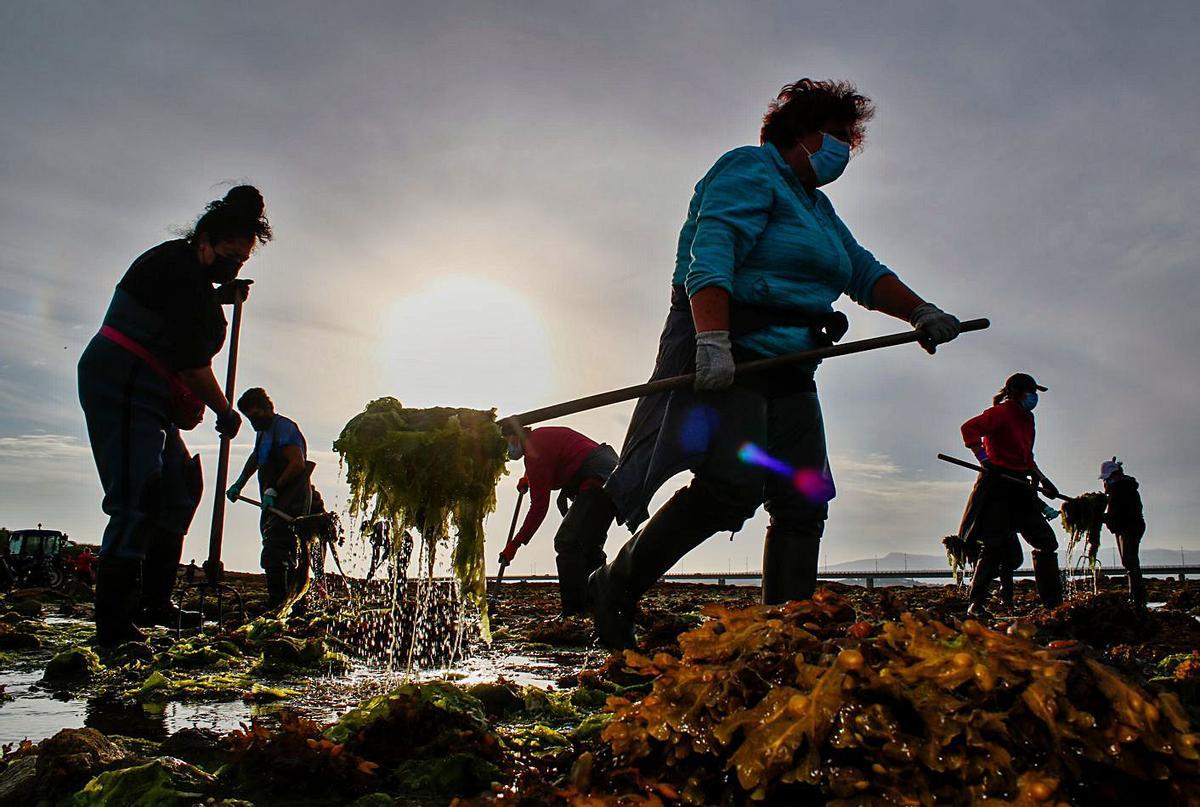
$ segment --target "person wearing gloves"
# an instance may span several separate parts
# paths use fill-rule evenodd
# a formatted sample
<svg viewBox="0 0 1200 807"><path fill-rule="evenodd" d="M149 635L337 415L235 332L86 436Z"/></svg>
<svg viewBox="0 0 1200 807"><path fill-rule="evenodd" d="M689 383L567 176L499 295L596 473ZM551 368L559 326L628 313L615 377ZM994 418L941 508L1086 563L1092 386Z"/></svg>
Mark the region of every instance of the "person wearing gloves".
<svg viewBox="0 0 1200 807"><path fill-rule="evenodd" d="M991 584L998 574L1013 563L1012 534L1017 532L1032 548L1032 560L1038 594L1043 605L1052 609L1063 602L1055 534L1046 519L1045 508L1037 494L1039 488L1048 496L1057 496L1058 490L1035 463L1033 451L1035 428L1033 411L1039 400L1038 392L1048 391L1026 373L1016 373L1008 378L989 409L962 424L961 432L964 443L975 455L985 470L977 479L966 508L963 539L981 545L980 557L973 574L969 597L968 614L977 617L989 617L985 604Z"/></svg>
<svg viewBox="0 0 1200 807"><path fill-rule="evenodd" d="M619 520L633 530L647 518L649 498L675 473L692 469L695 478L657 511L609 564L592 575L589 592L601 641L613 648L633 644L632 616L640 595L690 550L718 531L736 530L765 502L771 520L764 549L762 598L766 604L810 597L815 587L820 544L833 487L827 461L824 429L814 381L815 363L734 379L736 362L783 355L831 343L845 334L847 320L831 306L844 294L860 305L909 321L920 333L922 346L930 353L959 334L959 321L917 295L856 241L821 189L839 178L862 141L873 104L846 82L803 80L784 87L764 115L758 146L743 146L723 155L696 186L679 239L668 318L660 342L653 379L695 371L695 390L643 398L635 409L618 466L606 486ZM801 487L740 455L746 444L799 471L805 480Z"/></svg>
<svg viewBox="0 0 1200 807"><path fill-rule="evenodd" d="M199 425L206 407L215 413L217 432L232 439L242 421L215 378L210 364L225 342L227 325L222 306L247 299L249 283L237 277L256 246L272 239L261 194L252 186L239 186L211 203L185 237L163 243L138 256L118 284L98 334L89 343L78 364L78 389L92 451L104 492L102 506L109 519L103 537L96 572L96 642L103 647L145 638L135 624L198 625L199 614L181 614L171 601L184 539L200 500L203 487L199 456L190 454L179 432Z"/></svg>
<svg viewBox="0 0 1200 807"><path fill-rule="evenodd" d="M1103 482L1108 501L1104 522L1115 537L1122 564L1127 571L1130 597L1135 606L1144 607L1146 603L1146 590L1140 567L1139 550L1146 528L1138 481L1124 472L1122 463L1115 457L1102 463L1099 477Z"/></svg>
<svg viewBox="0 0 1200 807"><path fill-rule="evenodd" d="M562 616L580 615L585 609L588 574L605 563L604 543L614 516L612 505L602 487L618 461L615 450L607 444L600 444L580 433L565 427L541 427L533 429L506 430L509 460L524 460L525 474L518 484L519 491L530 493L530 508L520 529L506 545L500 555L500 562L506 565L512 561L518 548L530 541L547 515L552 490L561 490L558 503L563 519L554 539Z"/></svg>
<svg viewBox="0 0 1200 807"><path fill-rule="evenodd" d="M297 570L297 536L291 524L269 508L274 508L294 518L310 513L312 488L310 478L314 464L308 462L306 441L295 421L275 412L273 403L263 388L248 388L238 400L238 408L250 422L256 433L255 445L239 477L227 491L229 501L236 501L250 478L257 472L262 506L260 525L262 548L260 562L266 576L269 608L276 609L284 604L289 594L290 578Z"/></svg>

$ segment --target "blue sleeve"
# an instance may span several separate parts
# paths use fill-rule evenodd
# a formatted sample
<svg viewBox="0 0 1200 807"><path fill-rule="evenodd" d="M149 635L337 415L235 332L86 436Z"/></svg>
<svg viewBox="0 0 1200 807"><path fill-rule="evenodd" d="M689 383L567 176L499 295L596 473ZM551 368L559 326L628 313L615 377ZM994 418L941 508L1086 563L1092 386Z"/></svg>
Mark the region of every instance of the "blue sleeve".
<svg viewBox="0 0 1200 807"><path fill-rule="evenodd" d="M773 199L770 169L752 149L740 149L725 154L713 167L703 181L695 234L691 247L691 262L685 281L686 290L689 296L709 286L715 286L732 293L734 271L750 251L767 225Z"/></svg>
<svg viewBox="0 0 1200 807"><path fill-rule="evenodd" d="M303 450L306 446L305 440L297 425L292 421L286 420L281 423L275 431L275 446L280 447L287 445L294 445L299 447Z"/></svg>
<svg viewBox="0 0 1200 807"><path fill-rule="evenodd" d="M850 280L845 293L856 303L865 308L872 309L872 291L876 283L882 278L888 275L896 275L893 271L876 259L872 253L859 244L850 231L834 210L827 197L823 197L822 203L831 219L849 257L852 271Z"/></svg>

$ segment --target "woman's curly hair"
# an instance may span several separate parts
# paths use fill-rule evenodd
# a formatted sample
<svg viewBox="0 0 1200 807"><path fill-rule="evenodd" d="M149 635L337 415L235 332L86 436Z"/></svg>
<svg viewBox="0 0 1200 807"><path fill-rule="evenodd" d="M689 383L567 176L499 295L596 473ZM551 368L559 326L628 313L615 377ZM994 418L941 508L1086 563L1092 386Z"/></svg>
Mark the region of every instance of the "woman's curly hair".
<svg viewBox="0 0 1200 807"><path fill-rule="evenodd" d="M210 202L192 229L183 236L189 243L200 235L206 235L210 243L215 244L223 241L252 238L264 245L274 237L270 224L265 215L265 203L258 189L249 185L240 185L230 189L222 199Z"/></svg>
<svg viewBox="0 0 1200 807"><path fill-rule="evenodd" d="M759 142L774 144L778 149L792 148L798 139L830 123L844 124L849 131L852 148L860 148L865 138L865 125L874 115L875 109L871 99L858 93L857 88L847 81L803 79L783 87L776 98L771 101L763 118Z"/></svg>

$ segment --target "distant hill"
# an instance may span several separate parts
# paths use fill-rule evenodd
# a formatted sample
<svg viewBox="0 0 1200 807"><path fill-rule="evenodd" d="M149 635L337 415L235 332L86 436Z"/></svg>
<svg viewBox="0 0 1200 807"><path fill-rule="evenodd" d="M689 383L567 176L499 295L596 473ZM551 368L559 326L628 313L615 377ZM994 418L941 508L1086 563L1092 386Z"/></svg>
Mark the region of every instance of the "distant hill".
<svg viewBox="0 0 1200 807"><path fill-rule="evenodd" d="M891 552L878 558L866 558L820 567L820 571L863 572L943 569L947 567L946 555ZM1138 553L1143 566L1200 565L1200 550L1183 550L1182 557L1179 549L1144 548ZM1113 552L1110 541L1101 545L1099 559L1102 564L1112 565ZM1022 544L1025 555L1025 566L1030 564L1030 549L1028 545Z"/></svg>

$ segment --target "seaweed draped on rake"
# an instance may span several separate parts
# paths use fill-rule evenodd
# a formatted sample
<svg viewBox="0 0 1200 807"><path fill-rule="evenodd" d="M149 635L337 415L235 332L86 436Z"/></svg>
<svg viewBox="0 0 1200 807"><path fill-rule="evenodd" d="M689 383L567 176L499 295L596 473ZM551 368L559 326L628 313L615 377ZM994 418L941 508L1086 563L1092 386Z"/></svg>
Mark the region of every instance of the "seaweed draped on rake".
<svg viewBox="0 0 1200 807"><path fill-rule="evenodd" d="M501 476L505 474L506 444L496 423L496 411L441 407L418 409L405 408L398 399L387 397L371 401L363 411L348 422L333 446L343 460L351 492L350 511L389 522L394 543L399 544L405 529L417 529L426 545L428 563L431 571L435 546L442 538L453 539L452 567L465 595L482 609L485 593L483 519L496 508L495 490Z"/></svg>

